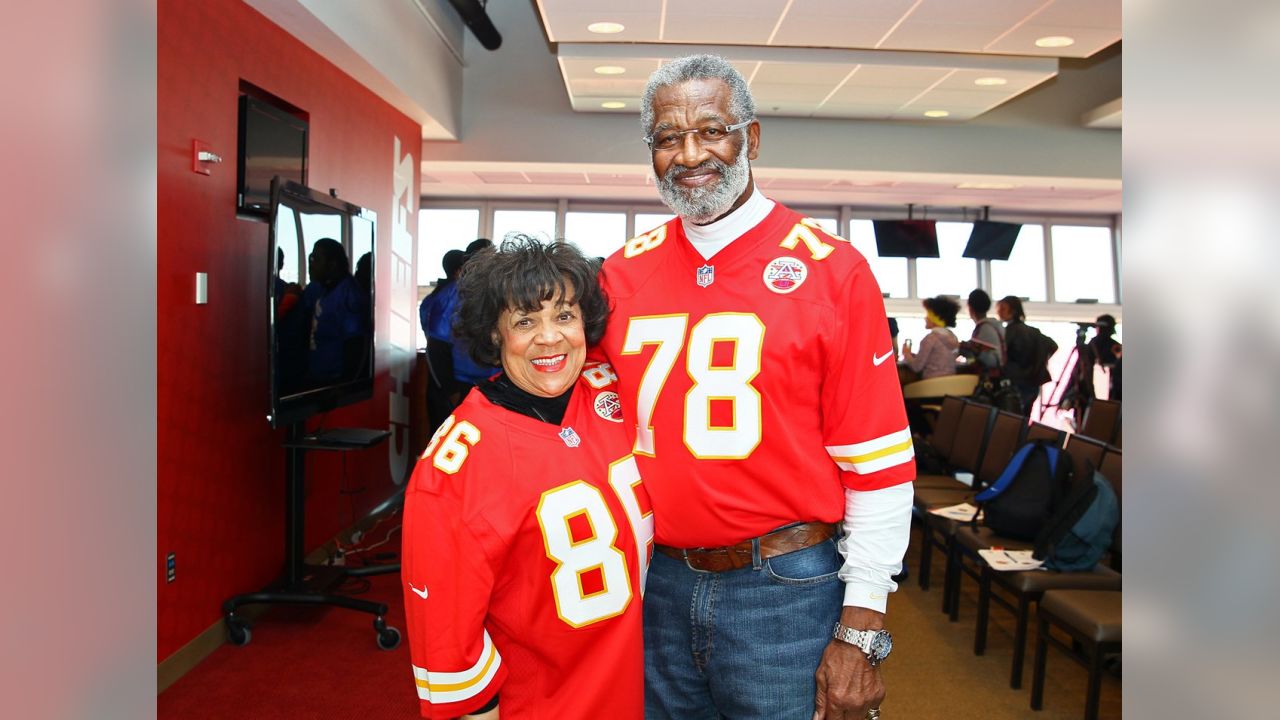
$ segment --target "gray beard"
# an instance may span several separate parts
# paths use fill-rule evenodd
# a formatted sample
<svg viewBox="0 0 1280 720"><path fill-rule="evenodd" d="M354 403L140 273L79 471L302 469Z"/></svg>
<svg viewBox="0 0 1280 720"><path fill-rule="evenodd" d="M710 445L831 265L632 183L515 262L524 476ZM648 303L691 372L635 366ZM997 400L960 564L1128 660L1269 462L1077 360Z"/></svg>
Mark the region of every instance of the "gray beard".
<svg viewBox="0 0 1280 720"><path fill-rule="evenodd" d="M748 144L744 141L740 153L732 166L712 156L697 168L713 168L721 174L719 181L707 186L684 188L675 182L675 174L693 169L678 165L672 165L663 177L656 182L661 199L670 209L684 220L696 224L707 224L725 214L746 189L750 178L750 166L746 156Z"/></svg>

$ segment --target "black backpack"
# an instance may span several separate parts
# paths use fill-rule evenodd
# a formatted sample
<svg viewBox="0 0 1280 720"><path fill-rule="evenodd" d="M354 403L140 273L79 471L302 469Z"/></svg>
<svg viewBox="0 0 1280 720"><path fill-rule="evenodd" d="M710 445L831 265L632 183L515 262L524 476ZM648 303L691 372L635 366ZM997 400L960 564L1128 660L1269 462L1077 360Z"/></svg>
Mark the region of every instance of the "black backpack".
<svg viewBox="0 0 1280 720"><path fill-rule="evenodd" d="M1066 496L1073 470L1071 457L1050 441L1036 440L1022 446L1014 455L1000 476L988 487L973 497L984 515L984 524L998 534L1010 538L1032 542L1036 541Z"/></svg>
<svg viewBox="0 0 1280 720"><path fill-rule="evenodd" d="M1085 471L1078 474L1065 498L1055 508L1053 514L1036 539L1033 557L1044 561L1044 568L1063 571L1090 571L1109 549L1120 518L1119 502L1108 480L1089 465Z"/></svg>

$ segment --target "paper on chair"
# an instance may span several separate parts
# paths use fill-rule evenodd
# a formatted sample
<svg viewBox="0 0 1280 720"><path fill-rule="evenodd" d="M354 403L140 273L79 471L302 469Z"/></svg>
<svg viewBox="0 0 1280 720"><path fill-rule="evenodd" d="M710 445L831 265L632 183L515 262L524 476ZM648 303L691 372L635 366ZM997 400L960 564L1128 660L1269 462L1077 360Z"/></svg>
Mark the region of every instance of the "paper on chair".
<svg viewBox="0 0 1280 720"><path fill-rule="evenodd" d="M1038 569L1042 566L1043 561L1032 558L1033 550L1005 550L1004 549L978 549L979 556L994 570L1001 571L1022 571Z"/></svg>
<svg viewBox="0 0 1280 720"><path fill-rule="evenodd" d="M975 512L979 511L977 507L968 503L960 503L960 504L944 507L931 509L929 512L949 519L966 522L974 518ZM979 514L976 519L981 520L983 516Z"/></svg>

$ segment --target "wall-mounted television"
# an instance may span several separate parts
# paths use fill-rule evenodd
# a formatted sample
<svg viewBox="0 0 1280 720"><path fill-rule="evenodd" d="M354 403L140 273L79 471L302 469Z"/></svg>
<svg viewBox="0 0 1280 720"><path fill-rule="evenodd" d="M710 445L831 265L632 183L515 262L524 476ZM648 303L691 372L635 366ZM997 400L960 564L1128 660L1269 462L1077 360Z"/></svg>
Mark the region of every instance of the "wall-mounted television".
<svg viewBox="0 0 1280 720"><path fill-rule="evenodd" d="M268 214L272 179L277 177L306 186L307 179L308 122L284 108L247 94L241 94L239 108L239 128L237 176L237 210L242 213L264 217Z"/></svg>
<svg viewBox="0 0 1280 720"><path fill-rule="evenodd" d="M375 346L376 213L296 183L277 178L270 183L267 278L268 358L270 398L268 419L273 427L299 422L315 414L371 398L373 389Z"/></svg>
<svg viewBox="0 0 1280 720"><path fill-rule="evenodd" d="M874 220L873 225L879 257L930 258L940 257L935 220Z"/></svg>
<svg viewBox="0 0 1280 720"><path fill-rule="evenodd" d="M993 260L1008 260L1021 229L1022 224L981 220L975 220L967 244L962 256L966 258Z"/></svg>

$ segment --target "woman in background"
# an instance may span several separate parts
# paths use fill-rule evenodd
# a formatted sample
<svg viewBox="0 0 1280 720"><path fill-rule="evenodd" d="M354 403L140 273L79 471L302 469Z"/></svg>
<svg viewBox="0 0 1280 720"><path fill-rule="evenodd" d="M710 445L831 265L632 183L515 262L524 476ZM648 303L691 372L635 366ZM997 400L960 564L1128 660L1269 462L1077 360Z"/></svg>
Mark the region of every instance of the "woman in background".
<svg viewBox="0 0 1280 720"><path fill-rule="evenodd" d="M918 353L913 353L909 339L904 343L903 358L912 370L919 373L923 379L940 376L956 374L956 359L959 348L959 341L949 328L955 327L959 304L944 296L924 299L923 303L926 313L925 326L930 332L922 341Z"/></svg>

